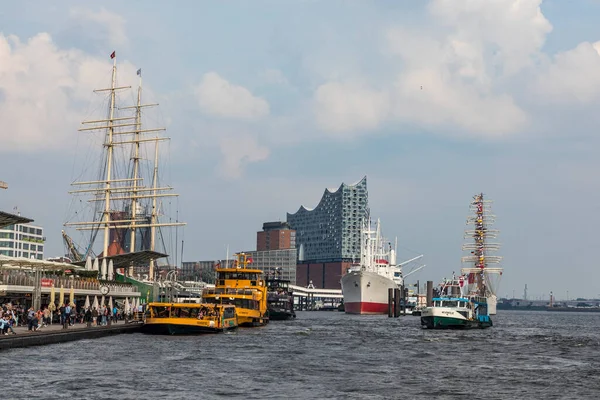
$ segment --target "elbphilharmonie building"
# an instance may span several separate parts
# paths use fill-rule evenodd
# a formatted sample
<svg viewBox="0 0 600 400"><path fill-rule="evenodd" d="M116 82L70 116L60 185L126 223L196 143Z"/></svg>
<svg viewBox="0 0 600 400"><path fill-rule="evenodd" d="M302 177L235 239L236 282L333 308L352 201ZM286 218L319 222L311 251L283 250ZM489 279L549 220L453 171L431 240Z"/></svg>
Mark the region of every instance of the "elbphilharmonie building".
<svg viewBox="0 0 600 400"><path fill-rule="evenodd" d="M339 188L334 190L326 189L318 205L313 210L301 206L297 212L287 214L287 221L292 229L296 230L296 247L298 251L298 261L296 273L296 283L301 286L305 286L312 282L315 287L321 288L336 289L340 288L340 279L353 262L360 261L360 234L362 224L368 220L369 216L367 178L366 176L358 182L350 185L343 183Z"/></svg>

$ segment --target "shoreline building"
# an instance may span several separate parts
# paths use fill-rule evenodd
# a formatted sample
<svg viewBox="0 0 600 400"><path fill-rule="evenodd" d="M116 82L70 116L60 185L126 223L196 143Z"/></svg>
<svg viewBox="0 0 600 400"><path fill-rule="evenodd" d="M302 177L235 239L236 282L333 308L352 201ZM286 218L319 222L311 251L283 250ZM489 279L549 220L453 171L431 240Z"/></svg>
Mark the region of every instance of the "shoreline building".
<svg viewBox="0 0 600 400"><path fill-rule="evenodd" d="M350 185L343 183L336 189L326 189L317 206L313 210L301 206L296 213L287 213L287 221L292 229L296 230L296 243L298 258L296 270L296 285L301 286L308 286L311 282L315 288L334 289L341 289L340 279L352 265L360 260L361 246L361 227L369 218L367 179L366 175L357 183Z"/></svg>
<svg viewBox="0 0 600 400"><path fill-rule="evenodd" d="M257 232L257 242L256 251L246 251L245 253L250 255L252 262L251 267L262 270L265 274L265 278L276 277L282 279L289 280L291 284L296 284L296 265L297 261L296 240L296 231L292 229L287 222L264 222L262 231Z"/></svg>
<svg viewBox="0 0 600 400"><path fill-rule="evenodd" d="M26 223L22 224L15 224L4 227L0 229L0 255L15 257L34 258L42 261L44 257L44 248L45 238L43 234L43 228L39 226Z"/></svg>

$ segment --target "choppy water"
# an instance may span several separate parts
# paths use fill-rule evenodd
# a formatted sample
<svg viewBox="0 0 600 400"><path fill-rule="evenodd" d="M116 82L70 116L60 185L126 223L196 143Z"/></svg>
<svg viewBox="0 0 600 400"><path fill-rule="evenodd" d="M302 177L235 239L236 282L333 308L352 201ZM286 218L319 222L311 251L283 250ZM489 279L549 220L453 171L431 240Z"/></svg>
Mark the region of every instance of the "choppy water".
<svg viewBox="0 0 600 400"><path fill-rule="evenodd" d="M600 313L561 313L501 311L494 319L495 327L485 330L459 331L433 331L420 329L419 317L353 316L337 312L299 312L295 321L273 322L264 328L242 329L229 334L186 337L166 337L131 334L2 352L3 379L3 397L14 399L48 398L97 399L210 399L227 398L250 399L467 399L600 399Z"/></svg>

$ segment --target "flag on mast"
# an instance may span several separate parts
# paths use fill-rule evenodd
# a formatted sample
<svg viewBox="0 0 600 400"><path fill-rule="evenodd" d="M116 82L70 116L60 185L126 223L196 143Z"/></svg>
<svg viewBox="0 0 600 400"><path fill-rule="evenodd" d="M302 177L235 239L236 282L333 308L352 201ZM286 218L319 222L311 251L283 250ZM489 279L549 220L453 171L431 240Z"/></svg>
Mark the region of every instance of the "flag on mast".
<svg viewBox="0 0 600 400"><path fill-rule="evenodd" d="M113 59L115 58L116 54L116 52L114 51L110 54L110 58Z"/></svg>
<svg viewBox="0 0 600 400"><path fill-rule="evenodd" d="M137 75L140 76L141 76L141 70L142 72L141 68L137 70Z"/></svg>

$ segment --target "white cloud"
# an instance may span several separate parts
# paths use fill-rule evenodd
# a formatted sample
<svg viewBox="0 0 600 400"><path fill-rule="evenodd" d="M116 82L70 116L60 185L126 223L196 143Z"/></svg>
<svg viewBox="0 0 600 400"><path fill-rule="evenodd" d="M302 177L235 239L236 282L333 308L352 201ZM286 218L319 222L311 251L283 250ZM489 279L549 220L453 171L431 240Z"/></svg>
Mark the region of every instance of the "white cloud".
<svg viewBox="0 0 600 400"><path fill-rule="evenodd" d="M472 44L482 52L487 50L487 55L492 63L502 68L502 73L510 75L527 66L531 66L534 59L543 45L547 34L551 32L552 26L548 20L543 15L540 6L543 0L493 0L489 1L467 0L436 0L430 3L429 10L433 17L451 30L449 37Z"/></svg>
<svg viewBox="0 0 600 400"><path fill-rule="evenodd" d="M223 137L220 141L220 148L222 155L222 160L219 166L219 171L224 177L232 179L241 177L244 166L248 163L266 160L270 154L269 149L259 144L256 138L249 134L243 134L239 135L232 135Z"/></svg>
<svg viewBox="0 0 600 400"><path fill-rule="evenodd" d="M22 43L17 36L0 36L0 112L0 119L2 123L2 145L0 149L6 151L19 150L29 152L43 149L47 150L64 146L66 137L77 127L80 111L74 103L88 97L92 88L87 76L99 72L97 62L78 51L58 49L48 34L41 33Z"/></svg>
<svg viewBox="0 0 600 400"><path fill-rule="evenodd" d="M374 129L387 115L389 107L389 102L385 93L381 93L354 85L346 85L335 82L329 82L318 87L315 94L315 111L318 124L324 129L333 132L339 132Z"/></svg>
<svg viewBox="0 0 600 400"><path fill-rule="evenodd" d="M387 122L414 124L454 135L494 138L512 135L522 132L532 123L526 104L518 103L516 99L523 88L513 84L512 80L522 79L522 75L535 76L539 71L539 66L548 58L540 51L552 26L540 10L541 0L500 0L488 1L466 0L434 0L428 5L429 18L420 29L409 30L397 27L386 28L384 52L385 60L390 63L391 75L368 78L386 89L379 92L349 80L343 87L333 81L325 83L316 90L314 100L319 126L329 132L371 130ZM366 81L365 77L356 77L355 82Z"/></svg>
<svg viewBox="0 0 600 400"><path fill-rule="evenodd" d="M100 35L108 39L111 45L115 47L121 47L127 45L128 41L128 38L125 31L126 21L124 17L118 14L113 13L103 8L101 8L98 12L87 9L80 8L70 9L69 16L74 20L81 23L85 28L86 32L90 31L89 24L94 24L100 27Z"/></svg>
<svg viewBox="0 0 600 400"><path fill-rule="evenodd" d="M96 105L102 100L94 99L93 89L106 87L110 82L112 64L107 54L105 59L96 58L75 49L59 49L48 33L40 33L24 42L15 36L4 36L0 34L0 119L2 126L0 131L1 151L11 152L18 151L30 153L63 149L78 134L77 130L90 104ZM127 62L119 63L119 84L126 85L135 84L135 67Z"/></svg>
<svg viewBox="0 0 600 400"><path fill-rule="evenodd" d="M196 94L200 107L205 113L216 116L228 118L234 118L248 120L255 120L269 115L269 105L264 99L254 96L249 90L244 87L233 84L224 79L215 72L210 72L203 75L202 81L196 89Z"/></svg>
<svg viewBox="0 0 600 400"><path fill-rule="evenodd" d="M589 103L600 98L600 41L593 43L586 42L580 43L576 48L555 55L551 63L537 76L531 89L538 98L540 102L547 103L579 105Z"/></svg>

